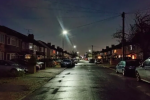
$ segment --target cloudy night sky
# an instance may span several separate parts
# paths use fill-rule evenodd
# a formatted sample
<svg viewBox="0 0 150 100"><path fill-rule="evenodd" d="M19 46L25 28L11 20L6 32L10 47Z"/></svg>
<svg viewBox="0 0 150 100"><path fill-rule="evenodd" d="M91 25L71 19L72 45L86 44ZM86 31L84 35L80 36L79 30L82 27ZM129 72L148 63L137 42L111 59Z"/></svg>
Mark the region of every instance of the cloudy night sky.
<svg viewBox="0 0 150 100"><path fill-rule="evenodd" d="M76 51L78 51L82 54L91 49L91 45L93 45L95 50L99 50L99 51L107 46L111 46L113 44L117 44L116 40L112 38L112 34L116 32L116 30L121 29L122 23L121 13L123 12L127 13L125 21L126 24L125 31L128 32L129 24L133 24L134 13L138 11L142 12L150 10L150 0L0 0L0 25L3 25L17 31L26 35L29 33L34 34L36 40L41 40L45 42L49 42L53 45L62 47L62 39L65 38L65 50L69 51L73 50L73 45L77 45ZM63 37L62 32L63 30L67 30L68 32L67 36Z"/></svg>

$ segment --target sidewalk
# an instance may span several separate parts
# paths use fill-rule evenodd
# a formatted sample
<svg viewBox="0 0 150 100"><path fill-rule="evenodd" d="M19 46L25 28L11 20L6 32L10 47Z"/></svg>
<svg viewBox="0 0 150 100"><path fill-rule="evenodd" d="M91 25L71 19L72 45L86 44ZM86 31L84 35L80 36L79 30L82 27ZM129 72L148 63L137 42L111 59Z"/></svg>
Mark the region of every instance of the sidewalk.
<svg viewBox="0 0 150 100"><path fill-rule="evenodd" d="M39 88L46 83L51 79L64 70L66 69L64 68L60 68L57 67L53 68L48 68L44 70L41 70L39 71L34 74L28 74L22 77L10 78L0 78L0 100L20 100L37 89Z"/></svg>

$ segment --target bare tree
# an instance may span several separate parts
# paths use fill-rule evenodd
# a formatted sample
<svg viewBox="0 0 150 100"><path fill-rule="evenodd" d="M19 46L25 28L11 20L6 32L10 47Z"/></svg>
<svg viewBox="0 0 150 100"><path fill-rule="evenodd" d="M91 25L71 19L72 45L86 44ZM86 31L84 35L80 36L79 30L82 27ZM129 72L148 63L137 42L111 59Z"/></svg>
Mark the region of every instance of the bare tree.
<svg viewBox="0 0 150 100"><path fill-rule="evenodd" d="M136 45L138 45L143 53L143 58L145 59L149 56L148 52L150 52L150 14L147 13L143 14L137 13L136 12L134 21L135 23L131 25L129 26L131 26L130 29L130 37L129 41Z"/></svg>
<svg viewBox="0 0 150 100"><path fill-rule="evenodd" d="M121 28L120 30L118 30L112 35L114 39L115 38L120 44L122 42L122 38L123 36ZM125 41L127 41L129 37L129 34L125 33Z"/></svg>

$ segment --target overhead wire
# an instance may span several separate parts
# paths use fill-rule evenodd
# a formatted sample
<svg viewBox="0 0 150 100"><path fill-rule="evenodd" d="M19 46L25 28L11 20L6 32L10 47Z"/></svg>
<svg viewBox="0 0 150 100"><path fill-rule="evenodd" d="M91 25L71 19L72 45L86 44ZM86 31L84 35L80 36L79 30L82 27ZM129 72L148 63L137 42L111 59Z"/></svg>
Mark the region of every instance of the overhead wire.
<svg viewBox="0 0 150 100"><path fill-rule="evenodd" d="M120 14L116 16L114 16L100 20L89 23L82 25L76 27L69 30L70 31L80 28L94 24L100 22L107 20L107 22L110 18L111 19L121 16Z"/></svg>

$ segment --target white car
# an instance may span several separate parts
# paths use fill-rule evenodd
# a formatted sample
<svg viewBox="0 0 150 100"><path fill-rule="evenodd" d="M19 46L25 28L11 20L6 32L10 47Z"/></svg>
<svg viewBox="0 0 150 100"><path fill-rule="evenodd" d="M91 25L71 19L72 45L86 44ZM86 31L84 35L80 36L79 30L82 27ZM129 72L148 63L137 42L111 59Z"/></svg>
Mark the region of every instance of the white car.
<svg viewBox="0 0 150 100"><path fill-rule="evenodd" d="M137 67L135 71L136 75L136 77L137 81L138 81L142 80L150 83L150 58L146 59L143 63L141 63L139 67Z"/></svg>

